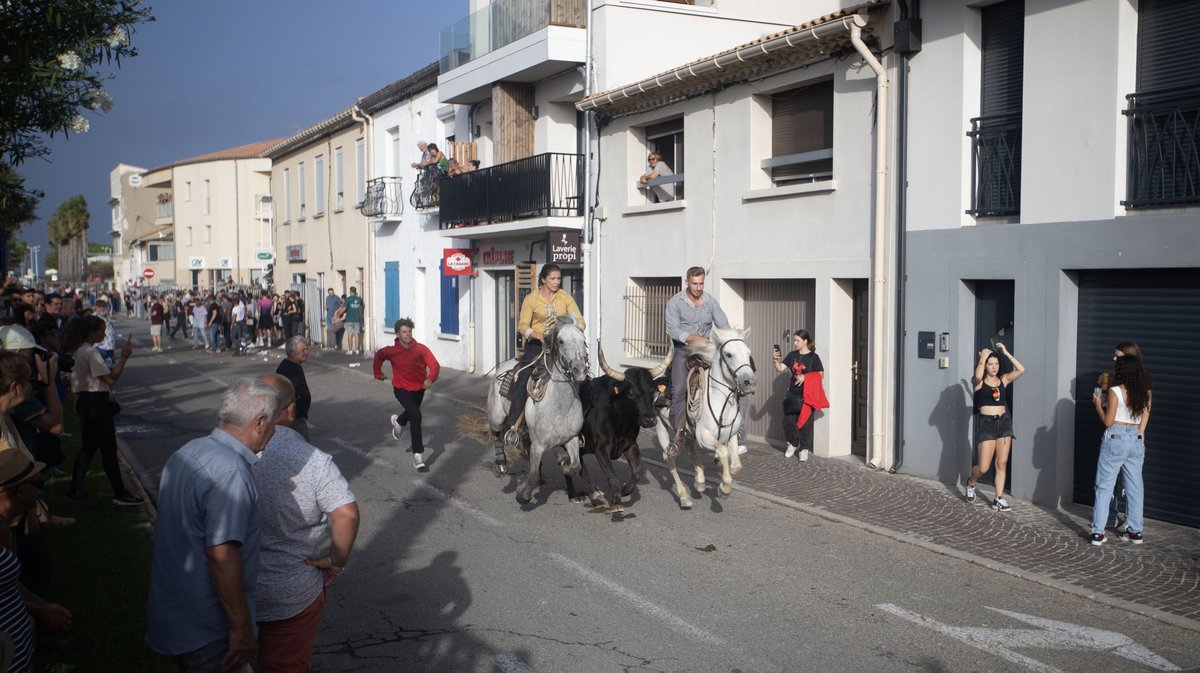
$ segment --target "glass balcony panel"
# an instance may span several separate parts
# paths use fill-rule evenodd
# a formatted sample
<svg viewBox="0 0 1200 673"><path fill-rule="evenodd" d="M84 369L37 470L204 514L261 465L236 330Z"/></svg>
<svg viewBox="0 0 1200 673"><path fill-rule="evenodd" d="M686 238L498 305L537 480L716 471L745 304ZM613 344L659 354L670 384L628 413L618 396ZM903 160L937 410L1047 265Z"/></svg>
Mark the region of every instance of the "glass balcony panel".
<svg viewBox="0 0 1200 673"><path fill-rule="evenodd" d="M494 0L493 2L442 30L440 36L440 73L446 73L545 28L550 25L556 25L583 28L586 24L586 0Z"/></svg>

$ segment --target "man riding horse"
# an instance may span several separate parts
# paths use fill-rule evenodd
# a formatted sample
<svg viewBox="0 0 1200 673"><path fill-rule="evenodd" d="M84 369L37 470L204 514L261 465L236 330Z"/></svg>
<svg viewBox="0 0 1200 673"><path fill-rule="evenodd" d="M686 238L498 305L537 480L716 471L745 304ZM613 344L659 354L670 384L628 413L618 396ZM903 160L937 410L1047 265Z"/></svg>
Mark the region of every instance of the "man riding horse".
<svg viewBox="0 0 1200 673"><path fill-rule="evenodd" d="M714 297L704 291L706 273L702 267L692 266L686 272L686 287L669 300L665 309L665 319L668 335L677 351L683 351L688 344L710 344L709 335L713 327L730 328L729 322L726 315ZM686 356L672 359L670 372L671 384L671 402L669 418L672 430L671 439L665 450L669 457L678 456L683 445L686 426L687 382L688 365Z"/></svg>

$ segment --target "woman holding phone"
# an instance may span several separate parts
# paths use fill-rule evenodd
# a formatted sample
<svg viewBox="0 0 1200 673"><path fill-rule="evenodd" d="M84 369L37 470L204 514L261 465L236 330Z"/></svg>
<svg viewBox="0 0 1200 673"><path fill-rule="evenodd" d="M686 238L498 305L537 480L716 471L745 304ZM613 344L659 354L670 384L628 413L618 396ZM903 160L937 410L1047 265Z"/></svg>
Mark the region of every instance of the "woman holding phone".
<svg viewBox="0 0 1200 673"><path fill-rule="evenodd" d="M999 355L988 348L980 349L978 362L971 380L973 388L973 405L977 416L978 464L974 467L966 483L965 498L969 503L976 500L976 488L978 479L992 468L994 458L995 476L994 482L996 494L991 507L996 511L1005 512L1012 508L1003 495L1007 474L1007 466L1013 437L1012 420L1008 407L1009 385L1023 375L1025 368L1008 350L1004 344L998 342L994 345L998 351L1004 354L1013 366L1013 371L1001 375Z"/></svg>
<svg viewBox="0 0 1200 673"><path fill-rule="evenodd" d="M777 372L789 374L789 388L783 402L783 424L787 445L784 456L788 459L799 452L799 461L807 461L813 449L813 412L817 407L810 404L809 414L805 414L805 385L816 386L808 391L809 395L818 392L824 397L821 384L823 365L815 350L816 345L808 331L801 329L792 334L792 349L782 358L779 345L774 346L773 361Z"/></svg>

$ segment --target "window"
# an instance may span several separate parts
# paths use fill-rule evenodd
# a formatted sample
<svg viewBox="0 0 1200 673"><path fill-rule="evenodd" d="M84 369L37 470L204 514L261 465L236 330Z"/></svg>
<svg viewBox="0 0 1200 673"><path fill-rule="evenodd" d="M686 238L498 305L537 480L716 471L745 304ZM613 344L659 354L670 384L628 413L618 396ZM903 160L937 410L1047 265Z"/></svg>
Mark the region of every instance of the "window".
<svg viewBox="0 0 1200 673"><path fill-rule="evenodd" d="M832 80L825 80L771 95L772 157L763 162L763 168L769 172L774 185L779 186L833 179L833 113L834 93Z"/></svg>
<svg viewBox="0 0 1200 673"><path fill-rule="evenodd" d="M325 161L324 155L317 155L314 160L315 195L315 216L322 216L325 211L325 175L324 173Z"/></svg>
<svg viewBox="0 0 1200 673"><path fill-rule="evenodd" d="M1179 38L1200 29L1200 3L1186 0L1142 0L1138 3L1137 92L1128 96L1128 156L1127 193L1123 205L1132 208L1200 204L1200 84L1200 41Z"/></svg>
<svg viewBox="0 0 1200 673"><path fill-rule="evenodd" d="M972 197L970 214L981 216L1012 216L1020 213L1021 142L1022 138L1024 0L1007 0L981 8L981 93L980 116L971 120L972 156Z"/></svg>
<svg viewBox="0 0 1200 673"><path fill-rule="evenodd" d="M632 278L624 294L625 314L625 335L623 339L626 356L642 358L660 358L666 355L669 345L669 338L666 331L665 312L667 301L682 289L680 277L660 277L656 278Z"/></svg>
<svg viewBox="0 0 1200 673"><path fill-rule="evenodd" d="M173 244L157 243L151 243L148 247L148 260L153 262L170 260L174 260L174 248Z"/></svg>
<svg viewBox="0 0 1200 673"><path fill-rule="evenodd" d="M184 198L185 202L190 202L192 198L192 183L189 181L185 182L185 187Z"/></svg>
<svg viewBox="0 0 1200 673"><path fill-rule="evenodd" d="M658 154L658 159L654 167L650 169L648 159L644 172L658 173L660 177L651 179L644 188L651 202L663 202L684 199L684 146L683 119L681 117L646 127L647 155Z"/></svg>
<svg viewBox="0 0 1200 673"><path fill-rule="evenodd" d="M207 179L204 181L205 193L204 215L211 215L211 181Z"/></svg>
<svg viewBox="0 0 1200 673"><path fill-rule="evenodd" d="M441 318L439 329L442 334L459 334L459 312L458 308L459 294L459 277L454 275L446 275L444 261L439 266L441 271L440 282L440 314Z"/></svg>
<svg viewBox="0 0 1200 673"><path fill-rule="evenodd" d="M305 192L305 167L303 162L298 163L298 198L299 202L298 213L298 220L304 220L306 215Z"/></svg>
<svg viewBox="0 0 1200 673"><path fill-rule="evenodd" d="M212 243L212 225L205 225L205 234L204 243Z"/></svg>
<svg viewBox="0 0 1200 673"><path fill-rule="evenodd" d="M360 205L364 203L366 194L366 183L367 179L365 147L363 139L357 139L355 145L357 172L355 177L356 187L356 204Z"/></svg>
<svg viewBox="0 0 1200 673"><path fill-rule="evenodd" d="M285 168L283 172L284 206L285 217L284 222L286 224L290 223L292 219L292 207L291 190L290 169Z"/></svg>
<svg viewBox="0 0 1200 673"><path fill-rule="evenodd" d="M335 199L334 208L335 212L341 212L344 208L344 162L343 149L339 147L335 149L334 183Z"/></svg>
<svg viewBox="0 0 1200 673"><path fill-rule="evenodd" d="M189 247L193 245L193 227L188 225L186 232L186 243Z"/></svg>
<svg viewBox="0 0 1200 673"><path fill-rule="evenodd" d="M385 329L390 330L400 317L399 287L400 273L398 261L385 261L384 268L384 297Z"/></svg>

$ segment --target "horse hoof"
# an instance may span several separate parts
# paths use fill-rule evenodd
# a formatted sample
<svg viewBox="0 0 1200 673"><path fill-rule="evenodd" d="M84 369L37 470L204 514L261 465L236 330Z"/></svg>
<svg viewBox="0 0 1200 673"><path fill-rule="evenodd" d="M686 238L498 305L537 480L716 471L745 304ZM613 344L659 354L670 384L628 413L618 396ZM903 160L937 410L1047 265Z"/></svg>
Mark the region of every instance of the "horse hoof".
<svg viewBox="0 0 1200 673"><path fill-rule="evenodd" d="M741 473L742 469L741 463L730 467L730 471L731 475L737 475Z"/></svg>
<svg viewBox="0 0 1200 673"><path fill-rule="evenodd" d="M680 508L683 510L688 510L692 509L693 503L691 499L682 499L680 502Z"/></svg>
<svg viewBox="0 0 1200 673"><path fill-rule="evenodd" d="M583 495L578 495L570 499L572 503L581 504L587 502L587 496Z"/></svg>
<svg viewBox="0 0 1200 673"><path fill-rule="evenodd" d="M493 469L497 477L498 476L502 476L508 474L509 471L506 463L497 461L493 464Z"/></svg>
<svg viewBox="0 0 1200 673"><path fill-rule="evenodd" d="M636 489L636 484L628 484L620 488L620 493L622 497L629 497L633 494Z"/></svg>
<svg viewBox="0 0 1200 673"><path fill-rule="evenodd" d="M730 495L732 492L732 485L730 484L721 483L719 486L719 490L721 494L726 495Z"/></svg>

